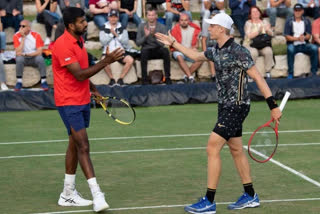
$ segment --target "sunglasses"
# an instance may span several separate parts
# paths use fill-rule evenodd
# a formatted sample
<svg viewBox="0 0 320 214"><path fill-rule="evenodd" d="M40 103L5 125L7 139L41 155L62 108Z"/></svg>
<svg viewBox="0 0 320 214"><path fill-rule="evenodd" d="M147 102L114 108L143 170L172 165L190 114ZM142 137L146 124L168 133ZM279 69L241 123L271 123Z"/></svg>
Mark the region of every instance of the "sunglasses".
<svg viewBox="0 0 320 214"><path fill-rule="evenodd" d="M19 25L20 28L24 28L28 26L25 25Z"/></svg>

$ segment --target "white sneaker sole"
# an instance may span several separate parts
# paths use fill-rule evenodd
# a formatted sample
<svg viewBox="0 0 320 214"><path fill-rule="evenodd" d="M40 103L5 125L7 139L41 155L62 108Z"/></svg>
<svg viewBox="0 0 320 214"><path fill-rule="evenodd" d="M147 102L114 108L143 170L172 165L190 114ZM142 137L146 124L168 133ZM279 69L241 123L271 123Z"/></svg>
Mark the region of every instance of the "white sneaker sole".
<svg viewBox="0 0 320 214"><path fill-rule="evenodd" d="M201 212L189 211L185 211L187 212L195 214L215 214L216 212L217 211L213 211Z"/></svg>
<svg viewBox="0 0 320 214"><path fill-rule="evenodd" d="M90 200L87 200L87 203L83 203L83 204L76 203L71 199L70 203L69 201L66 202L66 199L65 199L59 198L58 203L59 206L72 207L70 206L74 207L73 206L77 207L90 206L94 203ZM67 201L68 200L70 199L67 199Z"/></svg>
<svg viewBox="0 0 320 214"><path fill-rule="evenodd" d="M238 210L248 208L254 208L260 206L260 203L258 202L252 202L250 203L245 205L245 206L237 208L232 209L234 210Z"/></svg>
<svg viewBox="0 0 320 214"><path fill-rule="evenodd" d="M103 206L98 208L99 209L94 208L94 211L97 212L98 212L109 209L110 208L108 204L107 203Z"/></svg>

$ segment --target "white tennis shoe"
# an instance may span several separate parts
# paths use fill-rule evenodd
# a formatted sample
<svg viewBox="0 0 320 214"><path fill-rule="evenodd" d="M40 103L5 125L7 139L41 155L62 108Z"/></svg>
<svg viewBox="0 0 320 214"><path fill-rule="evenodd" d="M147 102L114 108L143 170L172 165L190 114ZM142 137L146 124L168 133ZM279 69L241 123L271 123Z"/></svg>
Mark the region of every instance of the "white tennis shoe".
<svg viewBox="0 0 320 214"><path fill-rule="evenodd" d="M70 195L66 195L62 192L58 201L58 205L63 206L89 206L93 204L93 203L91 200L87 200L82 197L80 193L78 193L75 189Z"/></svg>
<svg viewBox="0 0 320 214"><path fill-rule="evenodd" d="M93 195L93 209L95 212L99 212L105 210L109 208L109 206L106 201L105 199L104 192L103 194L100 190L99 192L95 192Z"/></svg>

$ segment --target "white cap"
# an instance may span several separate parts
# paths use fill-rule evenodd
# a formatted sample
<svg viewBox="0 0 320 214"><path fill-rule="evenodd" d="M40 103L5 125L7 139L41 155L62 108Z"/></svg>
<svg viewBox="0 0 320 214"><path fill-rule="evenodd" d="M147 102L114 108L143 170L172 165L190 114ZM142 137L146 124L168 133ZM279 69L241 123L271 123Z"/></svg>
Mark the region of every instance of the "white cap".
<svg viewBox="0 0 320 214"><path fill-rule="evenodd" d="M231 17L225 13L220 13L218 14L217 14L213 17L210 19L205 19L205 23L206 22L209 24L214 24L219 25L230 30L234 22L233 21Z"/></svg>

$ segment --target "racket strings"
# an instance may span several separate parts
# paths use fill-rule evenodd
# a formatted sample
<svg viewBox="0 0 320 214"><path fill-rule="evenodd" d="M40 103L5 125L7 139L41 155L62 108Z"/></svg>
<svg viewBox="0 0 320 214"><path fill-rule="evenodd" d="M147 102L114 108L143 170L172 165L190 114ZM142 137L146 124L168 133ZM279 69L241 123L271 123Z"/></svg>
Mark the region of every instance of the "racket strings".
<svg viewBox="0 0 320 214"><path fill-rule="evenodd" d="M268 126L264 127L257 131L252 139L250 146L250 153L253 158L259 161L263 161L267 159L273 155L276 149L277 145L277 137L273 128Z"/></svg>
<svg viewBox="0 0 320 214"><path fill-rule="evenodd" d="M115 99L108 99L104 101L105 107L106 105L106 110L113 118L126 123L131 123L134 119L134 113L130 105L121 100Z"/></svg>

